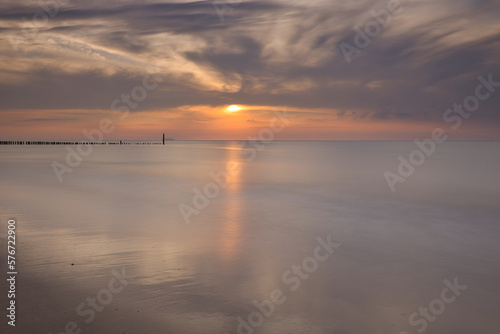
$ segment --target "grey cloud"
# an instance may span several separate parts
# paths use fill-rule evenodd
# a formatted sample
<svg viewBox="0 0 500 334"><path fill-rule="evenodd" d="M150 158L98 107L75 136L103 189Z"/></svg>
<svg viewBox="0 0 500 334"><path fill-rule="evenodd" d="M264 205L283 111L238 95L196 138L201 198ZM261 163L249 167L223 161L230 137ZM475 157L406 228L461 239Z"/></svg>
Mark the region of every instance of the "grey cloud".
<svg viewBox="0 0 500 334"><path fill-rule="evenodd" d="M242 3L226 14L222 22L210 1L186 3L152 3L112 6L104 3L95 7L66 8L53 18L47 32L64 34L93 29L98 31L87 36L99 44L128 54L162 57L162 51L154 48L149 37L163 32L195 38L203 42L195 51L182 52L177 55L203 68L207 68L229 80L241 80L241 89L234 93L201 90L191 83L170 77L136 111L199 104L218 105L233 101L243 104L299 107L304 108L329 108L339 110L363 110L356 114L358 118L411 119L437 119L450 104L461 101L474 90L477 75L492 73L500 82L500 66L498 61L500 34L484 33L472 41L467 37L492 22L492 14L500 11L499 1L478 1L463 1L466 6L439 16L417 17L417 28L405 29L402 21L393 21L348 65L338 47L339 41L353 41L353 28L366 22L370 10L383 8L387 1L369 1L349 8L342 2L310 7L297 3L251 1ZM115 97L128 91L142 79L138 73L123 72L112 76L89 70L74 74L40 68L30 73L31 80L24 86L4 84L0 87L0 108L28 108L39 109L86 108L107 109ZM278 61L264 52L269 49L269 35L277 25L284 34L279 40L287 52ZM0 15L1 20L17 20L36 11L35 7L26 8L17 6L5 9ZM485 102L478 117L497 120L500 93ZM408 4L403 15L418 13L434 13L434 2ZM293 90L284 87L305 82L312 83L306 88ZM454 24L462 19L471 22L472 26ZM97 19L109 20L110 26L103 26ZM371 88L367 84L380 81L379 87ZM63 25L72 20L81 20L71 25ZM80 25L81 21L88 22L88 26ZM457 36L452 44L450 36Z"/></svg>

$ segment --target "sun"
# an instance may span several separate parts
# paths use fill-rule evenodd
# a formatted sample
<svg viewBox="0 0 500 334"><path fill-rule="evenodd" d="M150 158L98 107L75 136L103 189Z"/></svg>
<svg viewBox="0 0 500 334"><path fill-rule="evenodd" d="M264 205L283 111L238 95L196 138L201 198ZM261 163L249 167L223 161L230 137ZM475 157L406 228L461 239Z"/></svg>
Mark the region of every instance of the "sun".
<svg viewBox="0 0 500 334"><path fill-rule="evenodd" d="M226 110L230 112L236 112L242 109L238 106L236 105L232 105L226 108Z"/></svg>

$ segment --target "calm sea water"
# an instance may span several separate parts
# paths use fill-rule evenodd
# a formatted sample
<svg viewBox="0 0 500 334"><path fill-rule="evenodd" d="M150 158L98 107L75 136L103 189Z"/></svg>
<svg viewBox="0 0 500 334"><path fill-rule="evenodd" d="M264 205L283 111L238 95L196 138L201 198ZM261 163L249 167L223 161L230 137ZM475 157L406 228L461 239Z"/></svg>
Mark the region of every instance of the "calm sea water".
<svg viewBox="0 0 500 334"><path fill-rule="evenodd" d="M164 146L94 146L93 152L59 182L51 166L54 161L65 163L65 146L0 147L0 167L1 269L6 272L6 246L7 220L14 217L17 223L17 325L15 330L6 325L6 317L2 313L2 332L23 333L64 333L66 323L74 321L82 333L267 333L387 334L414 333L426 326L425 333L498 333L500 292L500 142L450 142L443 144L403 183L399 183L392 193L383 175L386 170L397 172L399 154L406 157L417 147L412 142L272 142L254 155L240 148L238 142L214 142L170 142ZM192 201L196 193L228 170L228 165L239 168L221 189L210 188L212 199ZM340 245L325 261L310 260L318 246L317 238L328 239ZM106 294L115 269L134 277L120 292ZM455 279L466 288L450 303L442 303L442 290ZM80 315L76 309L88 310L88 298L100 298L99 310ZM186 222L178 208L183 203L198 211ZM277 288L281 292L280 305L266 303ZM0 304L5 313L7 286L3 283ZM426 321L418 309L431 306L431 317ZM260 312L256 304L268 305Z"/></svg>

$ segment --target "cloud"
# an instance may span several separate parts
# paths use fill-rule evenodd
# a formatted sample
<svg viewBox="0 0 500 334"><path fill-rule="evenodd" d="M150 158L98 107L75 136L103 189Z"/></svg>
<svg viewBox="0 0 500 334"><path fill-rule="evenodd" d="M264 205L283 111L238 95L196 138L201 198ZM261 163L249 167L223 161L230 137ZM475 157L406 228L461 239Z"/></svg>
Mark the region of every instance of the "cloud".
<svg viewBox="0 0 500 334"><path fill-rule="evenodd" d="M140 83L148 65L159 65L164 82L135 111L175 108L185 105L222 105L234 101L247 105L287 106L313 110L330 110L331 115L356 119L400 119L417 121L440 118L444 110L471 93L477 76L492 73L500 81L498 54L500 47L499 1L434 1L402 2L403 12L393 16L391 22L348 64L338 46L341 41L352 42L355 34L354 29L373 19L370 12L385 9L387 1L275 1L246 1L226 12L222 21L211 1L181 2L71 2L36 30L35 38L23 38L22 17L31 18L40 8L34 1L23 7L16 2L4 2L0 16L0 109L30 108L35 109L107 109L116 97ZM498 121L499 93L482 106L477 118L485 122ZM11 35L21 36L22 42L12 47L8 42Z"/></svg>

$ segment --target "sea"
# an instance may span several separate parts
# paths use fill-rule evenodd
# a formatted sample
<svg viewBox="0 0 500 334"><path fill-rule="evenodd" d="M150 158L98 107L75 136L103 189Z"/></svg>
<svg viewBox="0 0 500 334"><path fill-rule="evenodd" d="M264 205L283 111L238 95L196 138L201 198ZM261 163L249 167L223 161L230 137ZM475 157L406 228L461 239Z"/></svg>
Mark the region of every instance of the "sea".
<svg viewBox="0 0 500 334"><path fill-rule="evenodd" d="M500 301L500 141L451 141L422 148L412 141L285 141L263 142L218 141L168 141L165 145L33 146L0 146L0 267L7 278L15 277L14 296L8 296L12 281L1 280L1 333L71 333L328 334L395 334L434 333L447 334L498 333ZM15 328L9 315L12 299L15 303ZM15 245L9 242L15 234Z"/></svg>

